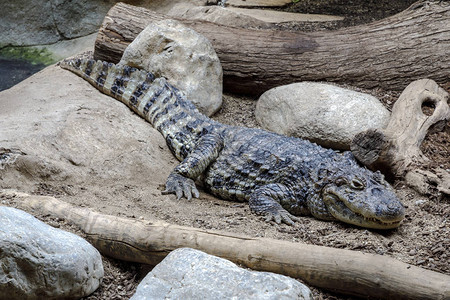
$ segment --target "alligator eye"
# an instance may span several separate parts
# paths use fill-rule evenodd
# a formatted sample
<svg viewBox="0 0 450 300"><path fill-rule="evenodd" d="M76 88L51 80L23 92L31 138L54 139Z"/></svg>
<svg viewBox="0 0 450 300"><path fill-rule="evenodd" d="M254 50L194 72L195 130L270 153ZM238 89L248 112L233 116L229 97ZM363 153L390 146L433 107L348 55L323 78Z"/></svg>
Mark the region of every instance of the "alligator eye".
<svg viewBox="0 0 450 300"><path fill-rule="evenodd" d="M348 182L345 178L341 177L340 177L338 178L337 178L335 182L336 186L340 186L348 184Z"/></svg>
<svg viewBox="0 0 450 300"><path fill-rule="evenodd" d="M364 184L361 180L357 179L353 179L351 182L351 187L358 190L364 189L365 185Z"/></svg>

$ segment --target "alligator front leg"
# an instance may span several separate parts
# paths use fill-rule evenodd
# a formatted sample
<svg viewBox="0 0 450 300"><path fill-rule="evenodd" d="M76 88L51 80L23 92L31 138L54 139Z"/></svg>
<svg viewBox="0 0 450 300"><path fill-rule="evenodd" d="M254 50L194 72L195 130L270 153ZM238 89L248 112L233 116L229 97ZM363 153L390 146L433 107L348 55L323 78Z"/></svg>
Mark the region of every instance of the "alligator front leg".
<svg viewBox="0 0 450 300"><path fill-rule="evenodd" d="M194 149L170 174L166 182L166 187L162 194L175 193L178 200L183 196L190 200L193 196L198 199L199 193L195 185L195 181L218 156L223 147L223 139L221 135L215 134L207 134L199 139Z"/></svg>
<svg viewBox="0 0 450 300"><path fill-rule="evenodd" d="M266 221L274 220L278 225L282 222L293 226L294 222L299 220L299 218L291 214L283 207L290 208L303 214L305 208L301 207L297 207L298 203L294 195L284 184L273 183L271 184L264 185L258 188L250 195L249 202L250 208L252 212L266 216Z"/></svg>

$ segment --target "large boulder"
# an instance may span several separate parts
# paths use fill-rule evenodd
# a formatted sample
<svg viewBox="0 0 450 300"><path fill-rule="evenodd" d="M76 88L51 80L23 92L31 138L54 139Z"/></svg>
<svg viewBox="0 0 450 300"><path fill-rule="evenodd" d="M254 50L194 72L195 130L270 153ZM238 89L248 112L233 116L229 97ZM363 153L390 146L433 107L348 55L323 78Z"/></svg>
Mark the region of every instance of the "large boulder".
<svg viewBox="0 0 450 300"><path fill-rule="evenodd" d="M186 0L156 0L152 1L118 0L93 0L87 1L55 0L51 1L45 0L16 0L12 1L2 1L2 7L0 11L0 48L5 45L22 46L51 44L61 40L71 39L88 35L97 31L101 24L104 17L110 8L118 2L123 2L131 4L138 4L145 7L162 13L166 13L176 4ZM192 0L188 1L193 5L202 5L206 4L206 0Z"/></svg>
<svg viewBox="0 0 450 300"><path fill-rule="evenodd" d="M145 28L125 50L120 63L147 70L159 77L165 77L173 85L183 92L196 106L201 112L209 116L215 113L220 107L222 103L222 68L218 57L208 39L189 28L174 20L163 20L151 24Z"/></svg>
<svg viewBox="0 0 450 300"><path fill-rule="evenodd" d="M306 286L291 278L281 275L265 272L250 271L239 267L230 261L210 255L197 250L186 248L180 248L172 252L145 277L138 287L132 300L156 299L312 299L311 291Z"/></svg>
<svg viewBox="0 0 450 300"><path fill-rule="evenodd" d="M99 28L104 16L112 5L118 1L112 0L75 1L61 0L52 1L40 0L34 1L20 0L3 2L0 12L0 46L5 45L10 45L21 46L43 44L50 44L65 39L70 39L87 35L93 33Z"/></svg>
<svg viewBox="0 0 450 300"><path fill-rule="evenodd" d="M38 220L29 214L17 209L0 206L0 299L51 299L55 298L76 299L89 295L97 289L104 274L100 253L89 243L77 235L54 228Z"/></svg>
<svg viewBox="0 0 450 300"><path fill-rule="evenodd" d="M370 95L342 88L328 84L308 82L302 82L278 87L265 92L259 99L256 107L255 114L258 123L264 128L278 133L307 139L326 147L349 150L352 138L358 133L371 128L384 128L387 124L390 116L389 112L378 99Z"/></svg>
<svg viewBox="0 0 450 300"><path fill-rule="evenodd" d="M121 207L121 211L128 205L135 205L139 200L147 208L149 199L167 200L168 196L162 196L158 189L160 184L164 183L177 162L168 149L162 135L147 122L132 111L122 103L101 93L80 77L57 66L50 66L15 86L0 93L0 163L5 158L5 162L0 164L0 188L10 188L29 193L51 192L72 203L85 203L107 213L114 211L114 207Z"/></svg>

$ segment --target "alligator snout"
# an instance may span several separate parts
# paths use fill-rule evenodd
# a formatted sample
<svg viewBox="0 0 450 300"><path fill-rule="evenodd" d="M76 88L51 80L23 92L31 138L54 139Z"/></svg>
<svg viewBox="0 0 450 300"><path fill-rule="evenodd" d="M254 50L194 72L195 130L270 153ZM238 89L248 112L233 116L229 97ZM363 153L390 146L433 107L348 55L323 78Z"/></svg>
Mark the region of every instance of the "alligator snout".
<svg viewBox="0 0 450 300"><path fill-rule="evenodd" d="M375 217L381 221L388 222L399 222L404 218L405 214L405 209L402 203L398 199L394 192L389 190L383 190L379 187L373 187L371 190L371 194L374 198L372 203L377 203L375 211L377 212Z"/></svg>

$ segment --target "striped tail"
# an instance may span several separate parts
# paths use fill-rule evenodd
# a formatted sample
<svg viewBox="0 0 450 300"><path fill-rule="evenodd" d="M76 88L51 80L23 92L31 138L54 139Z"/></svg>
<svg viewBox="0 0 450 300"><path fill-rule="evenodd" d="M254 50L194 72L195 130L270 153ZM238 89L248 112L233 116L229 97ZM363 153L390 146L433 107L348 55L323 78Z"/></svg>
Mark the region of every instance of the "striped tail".
<svg viewBox="0 0 450 300"><path fill-rule="evenodd" d="M111 63L89 59L70 59L60 62L60 66L75 73L86 80L102 92L124 103L132 110L149 122L163 135L172 153L180 160L184 159L194 147L197 140L203 135L213 131L223 125L210 119L198 111L196 107L179 92L176 88L172 86L163 78L157 78L151 73L128 66L116 65Z"/></svg>

